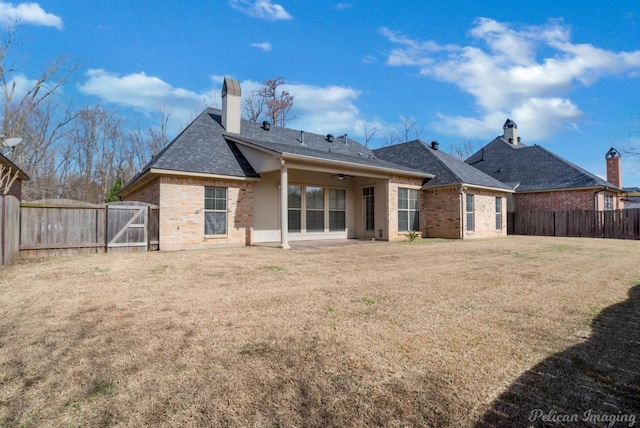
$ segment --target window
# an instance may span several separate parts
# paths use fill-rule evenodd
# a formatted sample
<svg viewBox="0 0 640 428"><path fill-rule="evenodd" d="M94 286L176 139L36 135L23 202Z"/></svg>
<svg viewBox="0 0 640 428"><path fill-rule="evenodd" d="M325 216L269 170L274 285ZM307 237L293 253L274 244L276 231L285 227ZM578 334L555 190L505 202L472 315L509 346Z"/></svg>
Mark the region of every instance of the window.
<svg viewBox="0 0 640 428"><path fill-rule="evenodd" d="M288 230L293 233L318 232L326 232L328 224L328 232L346 232L346 189L327 188L318 186L288 185Z"/></svg>
<svg viewBox="0 0 640 428"><path fill-rule="evenodd" d="M306 228L307 232L324 232L324 188L308 186L305 193L306 199Z"/></svg>
<svg viewBox="0 0 640 428"><path fill-rule="evenodd" d="M474 231L474 195L470 194L466 194L466 231Z"/></svg>
<svg viewBox="0 0 640 428"><path fill-rule="evenodd" d="M495 200L495 204L496 224L496 230L502 230L502 198L500 197L496 197Z"/></svg>
<svg viewBox="0 0 640 428"><path fill-rule="evenodd" d="M604 197L604 209L607 210L613 210L613 195L609 194L605 194Z"/></svg>
<svg viewBox="0 0 640 428"><path fill-rule="evenodd" d="M346 228L346 191L343 189L329 189L329 231L344 231Z"/></svg>
<svg viewBox="0 0 640 428"><path fill-rule="evenodd" d="M204 209L205 223L205 235L226 235L227 231L227 188L217 187L205 187Z"/></svg>
<svg viewBox="0 0 640 428"><path fill-rule="evenodd" d="M398 232L419 231L420 229L419 216L419 190L415 189L399 188L398 191Z"/></svg>
<svg viewBox="0 0 640 428"><path fill-rule="evenodd" d="M302 198L302 187L295 185L288 185L288 228L289 232L301 232L302 222L301 218Z"/></svg>
<svg viewBox="0 0 640 428"><path fill-rule="evenodd" d="M375 231L375 202L374 187L367 187L363 189L363 194L365 209L365 230L368 232Z"/></svg>

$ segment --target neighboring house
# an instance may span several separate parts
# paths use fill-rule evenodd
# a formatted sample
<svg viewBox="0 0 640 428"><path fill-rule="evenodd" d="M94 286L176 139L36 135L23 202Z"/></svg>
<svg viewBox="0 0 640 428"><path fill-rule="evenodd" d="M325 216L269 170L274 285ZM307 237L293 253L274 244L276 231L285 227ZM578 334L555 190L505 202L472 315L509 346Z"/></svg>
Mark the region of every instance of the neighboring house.
<svg viewBox="0 0 640 428"><path fill-rule="evenodd" d="M636 209L640 208L640 187L631 187L629 188L624 188L624 209Z"/></svg>
<svg viewBox="0 0 640 428"><path fill-rule="evenodd" d="M430 146L420 140L384 147L373 151L378 158L436 175L423 185L421 195L421 212L427 220L423 223L422 236L430 238L464 238L506 236L507 232L506 199L513 191L510 187L462 161L438 150L438 142L432 142Z"/></svg>
<svg viewBox="0 0 640 428"><path fill-rule="evenodd" d="M529 146L523 144L517 134L517 125L508 118L503 127L504 133L467 159L465 162L516 190L509 202L508 211L526 211L530 210L559 211L576 209L589 210L623 209L622 190L618 184L608 182L537 145ZM617 165L618 176L620 176L619 156L610 162Z"/></svg>
<svg viewBox="0 0 640 428"><path fill-rule="evenodd" d="M421 229L426 219L419 207L419 192L424 181L433 178L433 174L381 160L370 150L345 136L321 135L275 126L267 122L257 123L241 119L241 89L238 81L225 78L222 90L222 110L207 108L135 177L118 194L125 200L138 200L160 206L160 250L174 250L229 245L248 245L261 242L280 242L280 247L289 248L289 241L311 239L360 238L389 240L404 239L407 231Z"/></svg>
<svg viewBox="0 0 640 428"><path fill-rule="evenodd" d="M17 177L11 185L7 194L15 197L19 200L21 200L22 190L22 182L30 180L30 177L19 168L9 159L0 153L0 164L2 167L2 179L0 189L0 195L3 195L5 190L5 186L12 181L17 171Z"/></svg>

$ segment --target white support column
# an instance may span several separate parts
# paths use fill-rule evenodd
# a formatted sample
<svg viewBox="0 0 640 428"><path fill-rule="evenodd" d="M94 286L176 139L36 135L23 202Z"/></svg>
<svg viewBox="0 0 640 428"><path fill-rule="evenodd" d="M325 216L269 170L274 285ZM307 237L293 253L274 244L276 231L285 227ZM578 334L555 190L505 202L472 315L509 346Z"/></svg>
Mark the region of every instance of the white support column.
<svg viewBox="0 0 640 428"><path fill-rule="evenodd" d="M285 161L281 158L281 171L280 188L281 192L280 199L281 222L280 227L281 242L280 247L284 249L290 249L288 242L288 175L287 168L285 165Z"/></svg>

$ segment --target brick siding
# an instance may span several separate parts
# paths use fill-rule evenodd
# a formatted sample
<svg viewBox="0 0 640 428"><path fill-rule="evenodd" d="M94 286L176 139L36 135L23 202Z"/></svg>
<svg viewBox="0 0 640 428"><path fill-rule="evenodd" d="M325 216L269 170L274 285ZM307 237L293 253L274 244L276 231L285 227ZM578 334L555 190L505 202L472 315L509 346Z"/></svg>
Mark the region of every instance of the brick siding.
<svg viewBox="0 0 640 428"><path fill-rule="evenodd" d="M463 198L464 207L463 212L463 239L482 238L505 236L507 235L507 221L506 196L504 193L481 189L477 189L469 188ZM466 194L474 194L474 231L466 231ZM495 209L496 197L502 197L502 225L501 229L496 229L496 211Z"/></svg>
<svg viewBox="0 0 640 428"><path fill-rule="evenodd" d="M166 251L204 248L234 245L252 245L253 203L253 183L244 181L166 176L161 176L127 196L125 200L135 200L157 204L160 208L160 250ZM220 236L205 236L204 217L204 202L205 186L227 188L227 234Z"/></svg>
<svg viewBox="0 0 640 428"><path fill-rule="evenodd" d="M442 238L459 239L462 237L461 204L461 198L459 186L447 188L424 190L421 195L421 214L425 219L424 227L422 230L422 236L426 238Z"/></svg>
<svg viewBox="0 0 640 428"><path fill-rule="evenodd" d="M398 232L398 188L421 189L422 180L418 178L403 177L397 176L393 176L389 178L388 197L389 202L387 222L388 226L388 232L389 240L402 240L406 239L406 232ZM421 230L424 226L424 222L427 220L421 211L420 216L420 224ZM419 202L421 205L422 196L422 192L419 192L421 200Z"/></svg>
<svg viewBox="0 0 640 428"><path fill-rule="evenodd" d="M584 190L573 190L532 193L517 193L513 195L514 205L514 211L518 212L525 211L566 211L578 209L579 210L604 210L604 198L605 192L594 189L588 189ZM619 196L611 193L614 197L614 204L613 209L623 209L623 204ZM593 203L597 200L597 204Z"/></svg>

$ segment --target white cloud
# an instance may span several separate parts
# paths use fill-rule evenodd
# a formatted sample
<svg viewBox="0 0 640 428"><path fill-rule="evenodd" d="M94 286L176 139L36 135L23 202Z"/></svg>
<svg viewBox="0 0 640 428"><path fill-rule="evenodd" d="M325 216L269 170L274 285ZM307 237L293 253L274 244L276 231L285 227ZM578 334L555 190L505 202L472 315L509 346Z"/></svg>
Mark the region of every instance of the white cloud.
<svg viewBox="0 0 640 428"><path fill-rule="evenodd" d="M272 46L271 43L265 42L261 42L263 43L252 43L251 46L262 50L266 52L268 52L272 50Z"/></svg>
<svg viewBox="0 0 640 428"><path fill-rule="evenodd" d="M53 14L45 12L38 3L22 3L15 5L12 3L0 2L0 21L5 25L11 25L15 23L20 24L28 24L54 27L60 30L63 28L63 22L61 18Z"/></svg>
<svg viewBox="0 0 640 428"><path fill-rule="evenodd" d="M116 104L148 114L156 113L159 108L167 106L171 111L171 121L181 127L207 106L221 106L220 93L225 76L211 75L212 89L199 93L173 86L159 78L141 72L122 76L99 69L92 69L87 72L86 79L80 86L80 90L86 94L99 97L103 102ZM285 84L282 88L294 96L294 104L289 114L288 127L321 134L332 133L336 134L347 133L354 138L362 137L363 133L362 127L366 122L369 127L383 128L377 121L365 122L355 103L360 95L359 91L348 87L330 86L323 87L303 84ZM243 96L247 96L250 92L261 87L263 83L245 79L241 84Z"/></svg>
<svg viewBox="0 0 640 428"><path fill-rule="evenodd" d="M252 17L268 20L287 20L293 18L280 4L272 4L270 0L255 0L252 2L248 0L230 0L230 5L235 9L239 10Z"/></svg>
<svg viewBox="0 0 640 428"><path fill-rule="evenodd" d="M387 65L418 67L423 75L458 86L461 90L472 95L481 113L479 117L468 117L440 115L436 128L441 131L470 138L486 137L499 130L507 116L515 120L530 140L543 139L567 127L575 129L584 116L576 104L567 97L577 87L586 87L607 76L625 74L632 76L640 73L640 51L628 52L613 52L598 48L590 44L573 44L569 29L559 21L552 21L542 26L514 26L482 17L469 32L475 42L470 46L439 45L434 42L414 40L397 32L384 28L379 31L390 41L401 46L390 51L387 58Z"/></svg>
<svg viewBox="0 0 640 428"><path fill-rule="evenodd" d="M335 7L335 9L340 10L352 9L352 5L348 3L338 3Z"/></svg>
<svg viewBox="0 0 640 428"><path fill-rule="evenodd" d="M215 105L215 90L199 93L175 87L156 77L147 75L143 72L122 76L99 69L91 69L86 74L87 80L78 87L83 93L99 97L102 101L132 108L147 114L157 112L159 108L166 106L170 108L173 122L177 124L182 125L205 108L206 105Z"/></svg>
<svg viewBox="0 0 640 428"><path fill-rule="evenodd" d="M352 88L331 85L325 87L303 84L291 84L287 83L280 88L287 91L294 97L293 106L288 115L289 119L287 126L292 128L320 134L334 133L335 135L346 133L354 137L363 135L362 127L365 123L360 112L355 104L361 92ZM241 84L243 97L260 87L262 83L249 80L244 80ZM379 126L375 121L373 126L369 123L369 127Z"/></svg>

